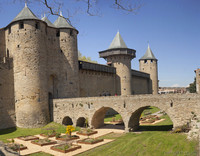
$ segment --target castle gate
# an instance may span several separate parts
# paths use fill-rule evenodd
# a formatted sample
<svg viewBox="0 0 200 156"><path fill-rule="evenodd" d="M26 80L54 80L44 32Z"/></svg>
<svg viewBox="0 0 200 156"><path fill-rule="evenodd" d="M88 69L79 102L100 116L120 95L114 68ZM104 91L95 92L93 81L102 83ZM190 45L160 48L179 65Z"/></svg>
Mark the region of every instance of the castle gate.
<svg viewBox="0 0 200 156"><path fill-rule="evenodd" d="M149 94L145 95L120 96L93 97L62 99L53 99L53 105L54 109L53 113L54 121L62 124L63 120L67 116L71 118L74 125L76 127L77 120L81 118L88 118L88 124L95 128L101 127L103 125L105 112L110 108L114 109L116 111L121 115L124 122L126 132L131 131L136 131L139 125L139 119L142 112L147 106L153 106L157 107L166 112L169 116L173 123L174 128L187 124L190 120L193 114L195 114L200 118L200 95L196 94L182 94L154 95Z"/></svg>

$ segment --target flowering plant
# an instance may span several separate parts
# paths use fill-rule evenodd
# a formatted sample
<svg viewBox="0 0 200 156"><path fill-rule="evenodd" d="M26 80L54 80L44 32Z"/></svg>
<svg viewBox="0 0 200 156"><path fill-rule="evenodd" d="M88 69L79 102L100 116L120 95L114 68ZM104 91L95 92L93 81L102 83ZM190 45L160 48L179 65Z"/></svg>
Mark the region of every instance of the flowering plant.
<svg viewBox="0 0 200 156"><path fill-rule="evenodd" d="M71 138L71 134L74 129L75 131L75 129L72 125L68 125L66 129L66 134L70 135Z"/></svg>

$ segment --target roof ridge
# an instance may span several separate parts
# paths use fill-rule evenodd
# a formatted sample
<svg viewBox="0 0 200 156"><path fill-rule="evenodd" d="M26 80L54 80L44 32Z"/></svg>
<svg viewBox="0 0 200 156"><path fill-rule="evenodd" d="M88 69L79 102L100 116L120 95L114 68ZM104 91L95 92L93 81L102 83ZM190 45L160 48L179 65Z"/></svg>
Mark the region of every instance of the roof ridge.
<svg viewBox="0 0 200 156"><path fill-rule="evenodd" d="M111 43L108 49L122 48L127 48L127 47L119 32L120 31L118 31Z"/></svg>
<svg viewBox="0 0 200 156"><path fill-rule="evenodd" d="M149 59L153 60L157 60L152 51L148 43L148 47L144 56L139 59L142 60L148 60Z"/></svg>

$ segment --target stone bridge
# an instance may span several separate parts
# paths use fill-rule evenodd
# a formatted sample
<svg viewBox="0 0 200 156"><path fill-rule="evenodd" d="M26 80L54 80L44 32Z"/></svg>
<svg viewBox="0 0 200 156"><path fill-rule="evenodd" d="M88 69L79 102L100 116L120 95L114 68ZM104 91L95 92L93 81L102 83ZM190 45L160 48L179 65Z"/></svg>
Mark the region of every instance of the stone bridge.
<svg viewBox="0 0 200 156"><path fill-rule="evenodd" d="M116 111L121 115L124 122L126 132L131 131L137 130L139 123L139 119L142 112L146 107L150 106L154 106L166 112L172 121L173 123L173 128L181 126L190 122L191 116L195 114L198 117L200 117L200 95L196 94L182 94L154 95L149 94L145 95L120 96L94 97L79 98L61 99L53 99L53 119L55 122L63 124L71 122L75 126L79 126L83 123L85 118L88 118L89 125L95 128L101 127L104 123L104 117L106 112L110 107Z"/></svg>

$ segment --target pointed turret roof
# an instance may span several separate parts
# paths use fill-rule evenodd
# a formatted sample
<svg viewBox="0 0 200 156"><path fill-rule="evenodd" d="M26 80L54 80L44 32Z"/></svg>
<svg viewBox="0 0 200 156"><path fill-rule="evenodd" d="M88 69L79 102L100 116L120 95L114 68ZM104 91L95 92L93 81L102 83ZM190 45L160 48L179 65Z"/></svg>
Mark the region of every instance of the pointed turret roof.
<svg viewBox="0 0 200 156"><path fill-rule="evenodd" d="M27 4L25 4L25 6L21 11L12 21L12 22L20 20L31 19L38 19L34 14L27 6Z"/></svg>
<svg viewBox="0 0 200 156"><path fill-rule="evenodd" d="M44 14L44 17L41 19L48 24L47 25L51 27L55 27Z"/></svg>
<svg viewBox="0 0 200 156"><path fill-rule="evenodd" d="M146 52L144 56L139 59L141 60L157 60L154 55L148 43L148 47Z"/></svg>
<svg viewBox="0 0 200 156"><path fill-rule="evenodd" d="M70 28L75 29L72 25L68 23L68 22L62 15L62 13L60 13L60 15L56 20L54 23L55 27L60 28Z"/></svg>
<svg viewBox="0 0 200 156"><path fill-rule="evenodd" d="M110 45L108 49L124 48L128 48L127 47L119 32L119 30L116 35Z"/></svg>

